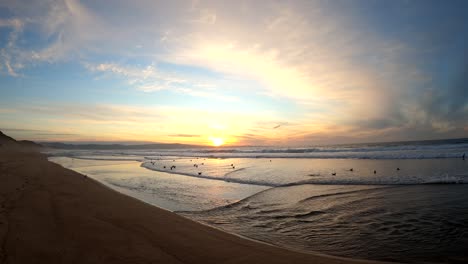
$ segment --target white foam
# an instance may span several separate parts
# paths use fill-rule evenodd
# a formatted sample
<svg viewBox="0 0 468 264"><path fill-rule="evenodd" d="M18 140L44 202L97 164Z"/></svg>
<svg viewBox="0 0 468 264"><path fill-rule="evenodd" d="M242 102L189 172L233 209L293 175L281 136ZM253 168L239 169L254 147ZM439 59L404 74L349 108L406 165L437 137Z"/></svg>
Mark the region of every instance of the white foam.
<svg viewBox="0 0 468 264"><path fill-rule="evenodd" d="M227 182L231 182L235 183L244 184L256 185L265 186L271 186L269 187L279 186L279 185L269 182L250 180L242 180L234 178L221 177L217 176L203 174L199 175L198 173L194 173L182 172L179 169L177 172L169 169L163 169L159 168L155 165L154 165L150 162L145 162L141 164L141 167L143 167L151 170L163 172L176 174L181 175L192 177L207 179L215 180L219 180ZM241 168L234 171L231 171L230 173L243 170L243 168Z"/></svg>
<svg viewBox="0 0 468 264"><path fill-rule="evenodd" d="M443 183L447 184L456 183L468 183L468 173L466 169L468 164L458 160L440 160L436 163L430 160L410 161L400 162L396 160L355 161L351 160L340 160L323 163L319 161L312 163L305 159L286 159L270 162L264 159L227 159L214 163L206 163L203 168L195 169L191 166L184 165L185 161L179 161L176 169L170 171L170 163L160 163L144 162L141 166L147 169L178 174L186 176L246 184L269 186L273 187L306 184L351 185L394 185ZM236 171L226 166L234 160L238 162L244 161ZM369 167L378 168L378 173L374 173ZM402 170L394 170L399 166L405 166ZM350 166L354 166L354 171L349 170ZM169 164L165 170L163 164ZM203 171L202 175L198 175L198 171Z"/></svg>

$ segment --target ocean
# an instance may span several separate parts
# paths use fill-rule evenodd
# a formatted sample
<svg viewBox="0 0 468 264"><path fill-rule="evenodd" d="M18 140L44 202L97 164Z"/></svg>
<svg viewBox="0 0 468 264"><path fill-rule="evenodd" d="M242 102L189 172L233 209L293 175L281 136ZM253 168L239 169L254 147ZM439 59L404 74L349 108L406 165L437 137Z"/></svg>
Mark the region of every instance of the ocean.
<svg viewBox="0 0 468 264"><path fill-rule="evenodd" d="M465 252L468 246L468 160L461 159L464 153L468 154L468 139L378 143L331 146L294 147L253 147L150 150L48 150L49 160L87 175L109 187L143 201L228 232L302 252L315 252L353 258L415 263L427 262L444 263L468 262Z"/></svg>

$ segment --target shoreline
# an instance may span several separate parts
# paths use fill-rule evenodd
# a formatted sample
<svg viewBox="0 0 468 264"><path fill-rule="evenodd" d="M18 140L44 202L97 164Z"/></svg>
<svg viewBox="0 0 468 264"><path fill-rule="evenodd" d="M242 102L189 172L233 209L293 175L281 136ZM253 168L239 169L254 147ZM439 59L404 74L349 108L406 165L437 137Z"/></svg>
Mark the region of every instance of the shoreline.
<svg viewBox="0 0 468 264"><path fill-rule="evenodd" d="M0 236L3 242L0 254L3 263L148 263L314 263L378 263L374 261L349 259L316 253L312 254L293 251L226 232L191 220L174 213L120 193L91 178L48 161L46 155L38 153L0 150L0 164L2 183L0 190L2 199L1 204Z"/></svg>

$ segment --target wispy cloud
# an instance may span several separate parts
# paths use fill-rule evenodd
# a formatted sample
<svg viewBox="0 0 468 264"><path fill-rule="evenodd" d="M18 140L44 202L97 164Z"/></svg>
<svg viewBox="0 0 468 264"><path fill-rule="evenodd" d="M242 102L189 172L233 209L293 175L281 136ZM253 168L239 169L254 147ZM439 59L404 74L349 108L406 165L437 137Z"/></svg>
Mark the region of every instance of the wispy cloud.
<svg viewBox="0 0 468 264"><path fill-rule="evenodd" d="M142 140L164 142L173 142L175 136L180 141L191 143L197 142L210 144L209 137L224 137L228 143L236 143L245 144L249 142L241 142L239 136L246 133L255 126L263 136L273 138L271 124L278 123L276 116L265 113L257 113L245 114L234 111L227 111L217 112L189 107L164 107L160 106L148 107L137 107L122 105L103 105L64 103L59 104L50 102L46 104L37 104L21 105L16 108L18 114L25 113L39 122L37 130L41 130L40 123L47 123L49 128L54 128L55 133L70 133L69 131L80 131L80 135L73 137L77 140L88 139L94 135L99 135L97 139L102 140ZM180 131L191 131L190 134L180 133ZM257 120L263 120L264 124L259 124ZM288 134L287 130L281 132ZM120 131L116 135L115 131ZM65 127L67 131L63 131Z"/></svg>
<svg viewBox="0 0 468 264"><path fill-rule="evenodd" d="M179 74L158 70L155 64L151 64L145 67L130 66L126 66L113 63L104 63L96 65L86 63L85 65L88 70L95 72L99 72L105 74L111 74L118 77L123 77L127 83L139 91L151 93L164 90L168 90L173 92L191 96L210 98L226 101L236 101L238 98L231 96L222 95L213 90L213 85L205 82L204 83L192 80Z"/></svg>
<svg viewBox="0 0 468 264"><path fill-rule="evenodd" d="M9 37L8 43L2 47L1 54L8 74L16 77L21 75L17 72L26 67L43 63L52 63L70 60L86 56L91 52L99 51L96 47L112 39L114 31L110 28L101 20L88 8L77 0L41 1L30 1L20 0L18 1L9 1L0 4L16 16L15 18L0 20L0 27L8 27L12 28ZM41 38L35 42L26 42L28 39L22 33L26 30L34 30L36 34Z"/></svg>
<svg viewBox="0 0 468 264"><path fill-rule="evenodd" d="M200 135L186 134L172 134L167 136L174 137L185 137L189 138L194 137L200 137Z"/></svg>
<svg viewBox="0 0 468 264"><path fill-rule="evenodd" d="M254 23L259 19L256 14L245 13L244 9L233 7L212 9L218 18L224 18L209 26L197 26L191 33L179 32L184 38L177 38L173 40L174 51L168 55L167 59L176 63L196 65L229 74L237 75L257 80L264 85L257 92L272 96L291 98L306 107L321 108L326 111L338 112L343 119L359 116L368 119L378 118L386 114L391 106L388 99L396 98L401 91L400 84L407 82L407 69L398 56L406 46L397 41L384 39L369 39L365 30L349 31L345 25L354 23L349 18L332 16L321 8L320 4L308 8L307 17L300 6L278 6L262 16L263 23ZM374 57L375 64L355 60L360 57ZM249 2L250 10L257 10L261 7ZM240 16L244 18L242 22L232 18ZM327 25L319 28L314 24ZM379 64L376 70L375 63Z"/></svg>
<svg viewBox="0 0 468 264"><path fill-rule="evenodd" d="M30 129L14 128L0 128L0 131L4 131L19 132L44 132L44 130Z"/></svg>
<svg viewBox="0 0 468 264"><path fill-rule="evenodd" d="M95 72L110 73L121 77L125 77L127 82L139 90L146 92L158 91L171 88L183 84L187 83L187 80L181 78L174 75L157 70L154 64L144 67L124 66L112 63L103 63L98 65L86 64L87 69Z"/></svg>
<svg viewBox="0 0 468 264"><path fill-rule="evenodd" d="M19 140L25 139L34 140L38 141L51 138L55 138L63 140L73 138L79 137L80 134L64 132L37 129L21 128L11 128L5 127L7 128L0 128L0 131L12 136Z"/></svg>
<svg viewBox="0 0 468 264"><path fill-rule="evenodd" d="M3 61L3 66L5 67L8 74L17 78L19 75L15 70L23 68L23 64L19 61L15 62L13 56L15 52L15 45L20 33L23 29L24 25L23 21L19 19L0 19L0 28L5 27L10 29L10 34L9 32L8 40L5 46L1 48L0 53L0 57Z"/></svg>

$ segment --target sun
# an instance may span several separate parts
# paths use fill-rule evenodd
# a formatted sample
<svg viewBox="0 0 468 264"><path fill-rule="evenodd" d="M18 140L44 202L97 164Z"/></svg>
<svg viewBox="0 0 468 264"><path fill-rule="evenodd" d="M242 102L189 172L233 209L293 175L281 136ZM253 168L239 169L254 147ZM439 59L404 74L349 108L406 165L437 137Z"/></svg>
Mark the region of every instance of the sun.
<svg viewBox="0 0 468 264"><path fill-rule="evenodd" d="M212 142L213 146L217 146L216 147L223 145L225 143L223 138L215 137L210 137L210 139Z"/></svg>

